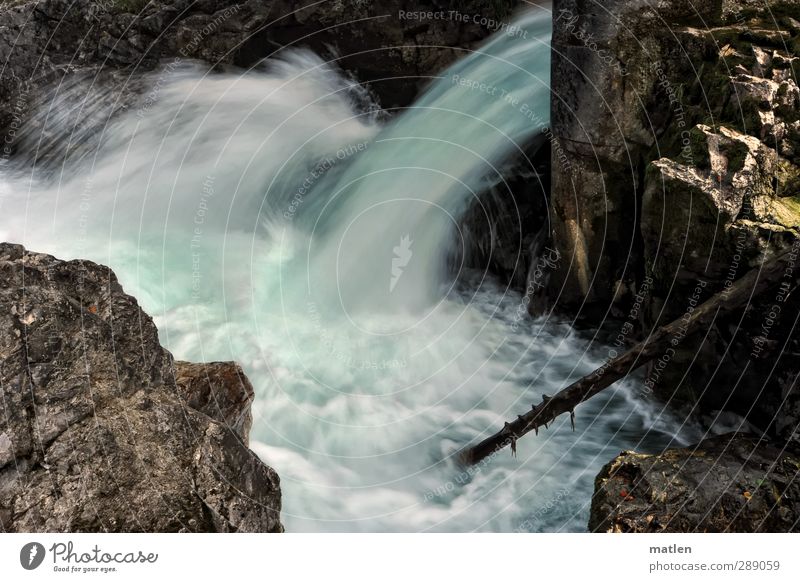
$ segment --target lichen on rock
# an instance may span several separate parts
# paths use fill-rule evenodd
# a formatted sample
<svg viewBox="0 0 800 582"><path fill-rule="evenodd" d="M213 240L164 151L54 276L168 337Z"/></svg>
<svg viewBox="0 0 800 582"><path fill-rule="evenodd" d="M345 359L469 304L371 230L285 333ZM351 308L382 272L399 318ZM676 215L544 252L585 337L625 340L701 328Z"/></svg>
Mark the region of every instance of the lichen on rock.
<svg viewBox="0 0 800 582"><path fill-rule="evenodd" d="M670 449L658 455L623 452L603 468L596 479L589 524L590 532L791 532L800 529L800 457L796 449L786 449L752 435L732 433L707 439L696 445L679 449Z"/></svg>

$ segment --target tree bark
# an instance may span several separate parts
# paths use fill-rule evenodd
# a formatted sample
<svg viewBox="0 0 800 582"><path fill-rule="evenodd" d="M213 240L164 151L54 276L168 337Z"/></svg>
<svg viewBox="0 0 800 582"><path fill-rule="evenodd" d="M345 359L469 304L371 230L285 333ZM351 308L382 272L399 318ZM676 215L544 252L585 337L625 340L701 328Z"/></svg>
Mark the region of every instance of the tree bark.
<svg viewBox="0 0 800 582"><path fill-rule="evenodd" d="M717 317L745 307L752 299L783 280L796 281L800 276L800 264L794 265L798 258L796 252L787 251L752 270L725 290L718 293L670 324L658 328L645 339L623 354L608 361L601 367L562 390L552 397L543 396L543 401L504 426L501 430L472 447L461 452L460 460L469 466L495 454L505 447L511 445L512 455L516 455L516 439L549 424L561 414L570 413L574 428L574 410L576 406L589 399L642 365L669 349L674 349L688 335L712 324Z"/></svg>

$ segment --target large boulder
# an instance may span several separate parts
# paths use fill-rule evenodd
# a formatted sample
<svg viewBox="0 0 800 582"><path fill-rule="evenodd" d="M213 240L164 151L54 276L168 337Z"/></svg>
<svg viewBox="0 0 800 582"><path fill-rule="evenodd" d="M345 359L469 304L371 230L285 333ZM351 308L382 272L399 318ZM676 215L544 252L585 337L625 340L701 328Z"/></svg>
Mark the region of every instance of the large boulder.
<svg viewBox="0 0 800 582"><path fill-rule="evenodd" d="M658 455L639 454L631 451L623 452L602 469L596 480L590 515L589 530L595 532L792 532L800 530L800 450L780 447L755 436L737 433L705 439L698 445L680 449L670 449Z"/></svg>
<svg viewBox="0 0 800 582"><path fill-rule="evenodd" d="M278 475L246 448L253 390L240 368L234 363L194 364L178 363L160 346L155 324L122 289L111 270L87 261L62 261L48 255L29 252L17 245L0 244L0 434L0 531L108 531L121 532L229 531L282 532L280 520L281 496Z"/></svg>

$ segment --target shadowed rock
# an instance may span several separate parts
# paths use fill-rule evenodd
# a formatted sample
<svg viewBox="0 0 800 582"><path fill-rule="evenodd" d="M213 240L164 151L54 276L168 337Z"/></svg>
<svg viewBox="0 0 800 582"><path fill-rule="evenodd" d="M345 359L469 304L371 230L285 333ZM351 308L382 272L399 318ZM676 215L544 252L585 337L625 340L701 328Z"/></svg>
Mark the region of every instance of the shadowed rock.
<svg viewBox="0 0 800 582"><path fill-rule="evenodd" d="M793 15L800 9L799 0L769 3L737 1L692 3L681 0L614 0L597 6L572 0L554 0L552 135L567 163L552 159L551 215L554 247L562 258L550 276L549 289L560 310L599 326L636 312L635 340L688 312L701 282L700 302L725 289L750 269L789 249L800 250L800 96L795 55L800 44L800 29ZM795 331L800 311L800 297L785 286L753 300L744 311L715 320L704 335L684 340L664 362L649 369L648 386L674 408L706 414L716 410L734 411L774 438L800 440L799 393L800 345Z"/></svg>
<svg viewBox="0 0 800 582"><path fill-rule="evenodd" d="M0 79L0 125L9 135L21 125L46 87L56 85L69 86L78 73L91 77L82 95L103 85L114 89L105 99L110 111L129 100L128 93L140 90L133 74L182 61L198 60L218 69L234 66L249 69L268 57L279 56L284 48L311 48L367 82L385 107L407 106L428 79L492 32L480 20L504 22L516 0L467 0L458 4L429 0L422 1L396 0L309 3L290 0L166 0L155 2L144 0L99 0L87 3L68 0L23 0L1 7L0 60L5 64ZM467 16L463 18L450 17L451 10ZM420 12L438 16L419 18Z"/></svg>

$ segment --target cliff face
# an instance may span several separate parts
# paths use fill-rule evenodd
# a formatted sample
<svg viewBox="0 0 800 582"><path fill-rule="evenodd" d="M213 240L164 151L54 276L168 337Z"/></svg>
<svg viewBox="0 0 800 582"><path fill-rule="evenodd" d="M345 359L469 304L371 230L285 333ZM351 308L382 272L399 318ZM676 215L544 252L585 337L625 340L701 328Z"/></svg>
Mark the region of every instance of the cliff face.
<svg viewBox="0 0 800 582"><path fill-rule="evenodd" d="M156 327L132 297L125 294L110 269L85 261L64 262L47 255L28 252L18 245L0 244L0 434L0 531L32 531L232 531L281 532L279 477L246 447L253 390L240 368L233 363L191 364L176 362L159 344Z"/></svg>
<svg viewBox="0 0 800 582"><path fill-rule="evenodd" d="M95 2L74 2L70 0L36 0L1 6L0 61L4 63L0 84L0 125L11 138L39 99L44 88L59 83L68 86L76 73L89 74L95 85L113 86L123 104L126 90L138 90L130 73L150 70L167 61L198 59L218 68L233 65L247 69L266 57L279 55L283 47L308 48L335 60L344 69L354 72L359 80L369 83L385 108L408 104L430 76L463 54L464 50L489 35L492 22L507 16L513 1L476 0L454 3L442 0L408 1L403 0L302 2L287 0L167 0L149 3L144 0L99 0ZM459 12L459 17L450 16L450 11Z"/></svg>
<svg viewBox="0 0 800 582"><path fill-rule="evenodd" d="M598 322L610 315L628 317L633 305L642 304L639 332L676 319L777 252L800 249L800 103L795 54L800 46L800 1L752 2L619 1L603 4L571 0L555 0L552 123L560 154L552 157L553 244L565 258L551 278L551 294L559 294L559 306ZM728 409L749 417L757 426L781 438L796 438L800 407L795 384L800 366L800 346L794 331L800 310L800 297L780 286L753 300L745 313L720 320L700 338L685 338L667 360L652 365L647 386L677 406L695 406L701 411Z"/></svg>

